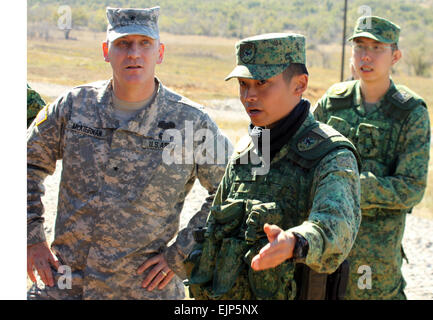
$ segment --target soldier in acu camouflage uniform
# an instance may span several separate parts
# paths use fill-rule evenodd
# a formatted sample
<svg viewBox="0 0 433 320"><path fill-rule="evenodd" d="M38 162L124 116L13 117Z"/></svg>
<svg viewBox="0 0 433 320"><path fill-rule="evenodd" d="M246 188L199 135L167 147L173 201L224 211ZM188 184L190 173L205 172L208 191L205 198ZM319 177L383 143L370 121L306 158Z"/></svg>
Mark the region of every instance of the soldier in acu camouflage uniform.
<svg viewBox="0 0 433 320"><path fill-rule="evenodd" d="M308 73L305 66L305 37L294 34L266 34L241 40L236 46L237 66L226 79L238 78L240 89L240 99L251 119L250 134L238 144L220 185L206 224L206 229L196 231L195 236L199 242L189 256L186 264L191 273L187 282L195 299L319 299L330 298L331 293L327 287L327 274L333 273L347 256L355 239L360 222L360 192L359 177L355 148L350 142L335 130L314 120L308 100L302 99L302 93L307 89ZM318 286L303 280L313 274L321 280ZM258 163L257 159L261 159L263 167L253 163Z"/></svg>
<svg viewBox="0 0 433 320"><path fill-rule="evenodd" d="M181 277L184 273L182 262L194 243L190 230L198 224L203 224L224 171L231 147L230 143L200 106L168 89L154 76L155 65L162 62L164 47L160 42L157 23L159 7L148 9L107 9L108 24L107 41L102 45L105 59L113 69L113 79L76 87L42 110L28 131L28 274L34 282L34 267L45 284L43 290L34 289L29 298L72 299L183 299L184 287L175 273ZM63 163L54 241L49 249L44 234L42 196L44 192L42 184L46 176L53 173L58 159L62 159ZM178 233L180 214L186 197L196 179L210 192L201 210L189 222L188 226ZM171 163L164 158L165 151L169 156L173 146L166 129L172 129L182 140L172 140L180 150L191 155L190 160ZM190 152L213 146L228 153L211 160L204 152ZM60 264L70 267L72 283L69 289L67 279L56 269ZM205 129L207 133L205 140L192 134ZM191 145L186 146L187 134Z"/></svg>
<svg viewBox="0 0 433 320"><path fill-rule="evenodd" d="M27 127L29 127L32 122L36 117L39 111L45 106L45 102L38 93L34 90L27 84Z"/></svg>
<svg viewBox="0 0 433 320"><path fill-rule="evenodd" d="M351 140L356 146L362 159L361 190L362 223L356 241L349 257L350 265L350 273L347 299L405 299L404 289L405 285L401 270L402 261L404 254L402 243L406 214L411 212L412 208L421 201L426 185L429 155L430 137L429 117L424 100L405 86L395 84L390 78L391 67L400 59L401 53L397 48L400 28L386 19L372 16L360 18L350 39L353 43L352 58L360 80L333 85L319 101L314 112L316 119L332 126Z"/></svg>

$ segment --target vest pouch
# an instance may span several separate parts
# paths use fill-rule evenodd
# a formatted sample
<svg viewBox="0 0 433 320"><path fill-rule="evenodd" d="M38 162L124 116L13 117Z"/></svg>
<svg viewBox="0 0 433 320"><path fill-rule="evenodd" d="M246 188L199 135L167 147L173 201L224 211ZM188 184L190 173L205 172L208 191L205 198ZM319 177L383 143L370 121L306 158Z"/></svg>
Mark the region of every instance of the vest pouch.
<svg viewBox="0 0 433 320"><path fill-rule="evenodd" d="M381 148L383 148L382 144L386 142L381 140L381 135L379 127L374 125L365 123L361 123L358 127L356 134L358 143L357 144L357 148L362 158L368 159L369 158L378 158Z"/></svg>
<svg viewBox="0 0 433 320"><path fill-rule="evenodd" d="M242 222L244 217L245 209L245 200L237 200L227 199L224 204L211 207L210 213L216 221L214 235L215 239L220 240L231 236L233 231L236 231Z"/></svg>
<svg viewBox="0 0 433 320"><path fill-rule="evenodd" d="M296 283L294 277L295 265L291 259L289 259L274 268L259 271L255 271L250 267L248 271L248 277L251 289L254 294L256 299L277 300L294 300L296 296ZM245 262L251 267L251 260L260 250L263 246L267 244L267 241L260 241L260 245L256 246L245 255Z"/></svg>
<svg viewBox="0 0 433 320"><path fill-rule="evenodd" d="M252 206L250 211L246 222L247 226L245 233L245 239L247 243L251 244L255 243L258 239L262 238L266 238L263 228L265 223L278 225L282 227L283 221L283 213L279 206L274 202L266 203L257 204Z"/></svg>
<svg viewBox="0 0 433 320"><path fill-rule="evenodd" d="M221 247L216 260L215 271L213 279L213 294L211 298L218 299L229 291L234 285L242 268L244 268L243 257L249 246L246 243L243 239L229 238L223 239Z"/></svg>
<svg viewBox="0 0 433 320"><path fill-rule="evenodd" d="M212 280L213 272L215 266L215 262L218 248L218 242L213 241L208 237L203 243L202 252L200 257L195 265L192 269L190 278L187 284L203 284L208 282Z"/></svg>
<svg viewBox="0 0 433 320"><path fill-rule="evenodd" d="M327 122L328 125L332 127L336 130L338 131L347 138L349 139L353 142L356 136L356 132L354 128L345 120L341 118L335 116L331 116Z"/></svg>

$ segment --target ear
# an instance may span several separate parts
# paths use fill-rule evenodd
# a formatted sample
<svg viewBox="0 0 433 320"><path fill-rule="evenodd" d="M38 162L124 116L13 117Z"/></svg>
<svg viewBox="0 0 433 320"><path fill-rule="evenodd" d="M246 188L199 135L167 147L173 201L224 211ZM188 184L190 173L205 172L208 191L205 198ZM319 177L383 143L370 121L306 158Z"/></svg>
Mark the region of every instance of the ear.
<svg viewBox="0 0 433 320"><path fill-rule="evenodd" d="M395 50L392 54L392 65L394 65L402 58L402 54L401 50L397 49L399 50Z"/></svg>
<svg viewBox="0 0 433 320"><path fill-rule="evenodd" d="M161 64L162 63L165 49L165 45L163 43L159 43L158 56L159 54L158 59L156 63L158 64Z"/></svg>
<svg viewBox="0 0 433 320"><path fill-rule="evenodd" d="M308 86L308 79L309 79L307 74L302 74L294 77L293 79L295 83L294 94L299 97L303 96L302 95L306 90Z"/></svg>
<svg viewBox="0 0 433 320"><path fill-rule="evenodd" d="M104 58L105 61L107 62L111 61L109 60L108 51L108 42L103 42L102 45L103 54Z"/></svg>

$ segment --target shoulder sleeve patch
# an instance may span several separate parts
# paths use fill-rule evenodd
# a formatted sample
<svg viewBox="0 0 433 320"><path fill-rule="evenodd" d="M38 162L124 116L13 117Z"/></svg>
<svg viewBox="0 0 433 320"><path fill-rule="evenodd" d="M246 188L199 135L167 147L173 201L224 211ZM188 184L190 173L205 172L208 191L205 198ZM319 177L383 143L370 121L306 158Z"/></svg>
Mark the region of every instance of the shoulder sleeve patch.
<svg viewBox="0 0 433 320"><path fill-rule="evenodd" d="M298 151L302 152L310 150L314 148L321 143L324 139L316 134L312 131L310 131L303 137L298 141L297 146Z"/></svg>
<svg viewBox="0 0 433 320"><path fill-rule="evenodd" d="M39 112L36 117L35 122L36 122L36 126L40 125L42 123L47 119L48 105L45 105Z"/></svg>
<svg viewBox="0 0 433 320"><path fill-rule="evenodd" d="M331 137L338 136L342 136L338 131L327 125L320 123L319 126L315 127L304 136L300 138L297 144L297 149L302 152L314 149L316 147L322 142Z"/></svg>

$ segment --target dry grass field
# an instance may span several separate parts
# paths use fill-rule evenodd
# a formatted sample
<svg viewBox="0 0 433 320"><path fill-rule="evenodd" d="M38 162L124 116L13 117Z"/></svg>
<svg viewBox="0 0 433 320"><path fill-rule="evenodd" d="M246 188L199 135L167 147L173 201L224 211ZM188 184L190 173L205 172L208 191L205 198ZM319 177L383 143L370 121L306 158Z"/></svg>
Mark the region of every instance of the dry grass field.
<svg viewBox="0 0 433 320"><path fill-rule="evenodd" d="M161 33L161 38L165 45L165 55L163 63L157 67L157 74L164 84L186 96L205 105L210 100L237 99L237 82L233 80L226 82L222 79L232 70L235 63L234 46L236 39L215 38L199 36L180 36ZM51 39L47 40L36 38L29 38L27 43L28 81L72 86L103 79L109 78L112 70L103 59L101 46L105 38L105 33L95 33L73 30L71 36L78 40L64 40L61 32L53 30L51 34ZM305 95L313 104L325 92L328 87L339 80L339 59L340 54L338 46L326 46L307 51L309 65L310 79L309 88ZM433 78L411 77L404 75L405 65L402 61L397 68L397 72L393 77L395 81L408 86L425 98L430 108L430 119L432 119L433 93ZM242 117L228 117L220 116L215 119L218 124L235 143L246 131L247 119ZM415 208L414 214L427 218L433 219L433 161L430 161L430 167L428 181L428 187L422 203ZM322 67L325 63L319 63L325 53L327 54L326 64L327 68ZM54 98L42 95L49 103Z"/></svg>

